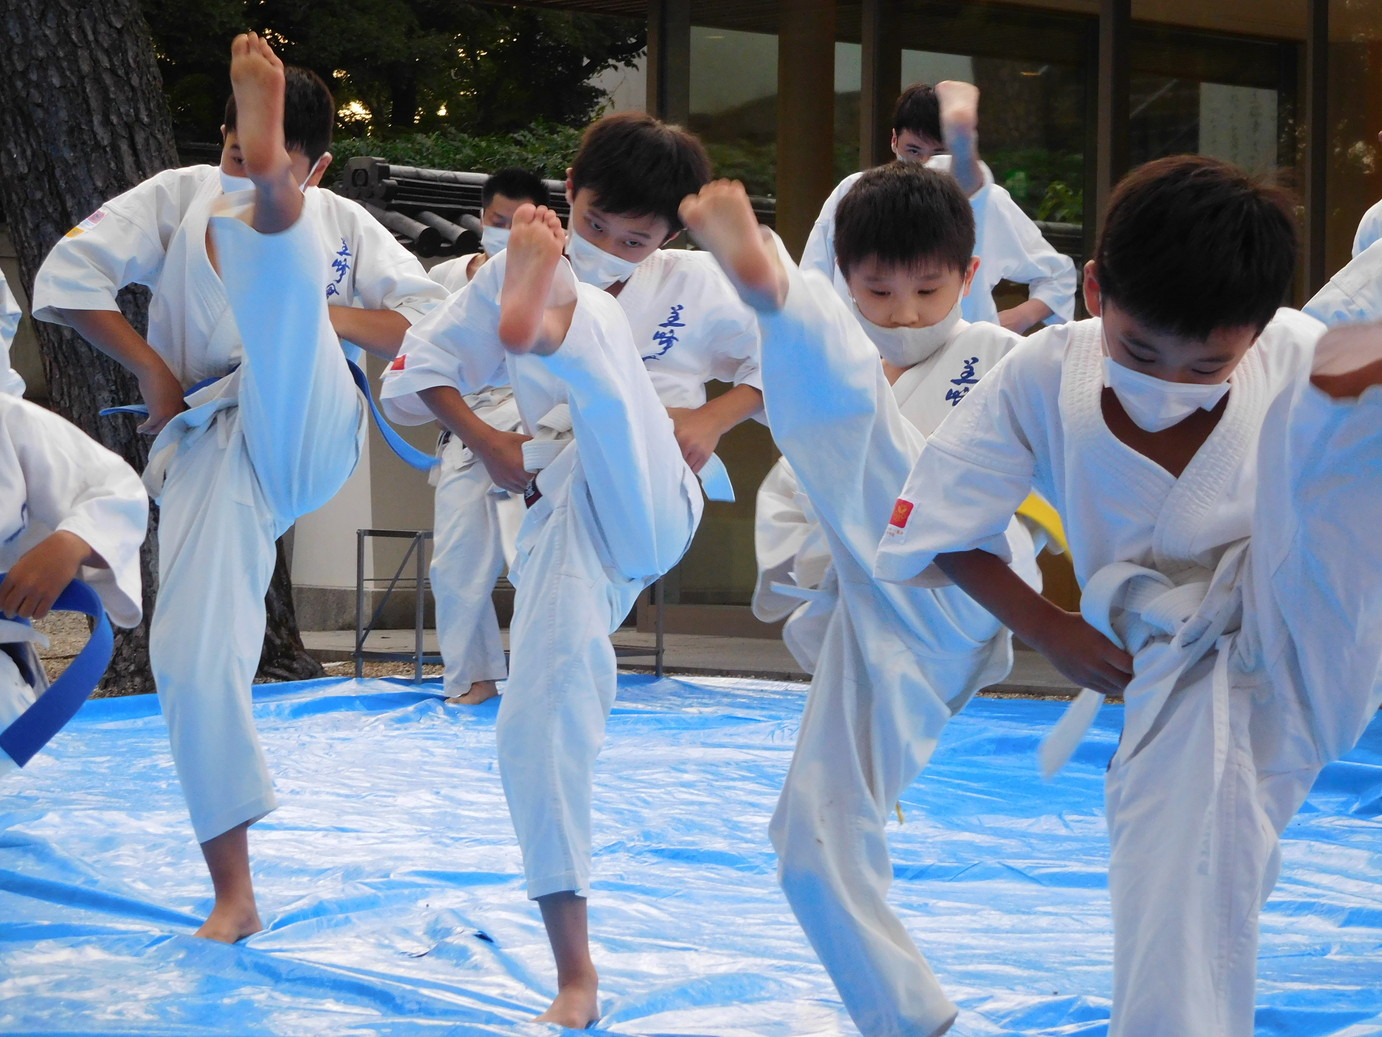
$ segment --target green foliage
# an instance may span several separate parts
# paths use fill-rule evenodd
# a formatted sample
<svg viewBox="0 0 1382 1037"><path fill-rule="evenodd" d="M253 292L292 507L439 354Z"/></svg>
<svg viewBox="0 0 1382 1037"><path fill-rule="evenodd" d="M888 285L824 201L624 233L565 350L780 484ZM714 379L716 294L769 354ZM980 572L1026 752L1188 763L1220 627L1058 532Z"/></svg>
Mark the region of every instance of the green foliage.
<svg viewBox="0 0 1382 1037"><path fill-rule="evenodd" d="M1004 186L1023 210L1034 219L1045 221L1079 223L1083 222L1083 194L1081 189L1070 187L1083 183L1083 154L1076 152L1057 152L1042 148L1021 148L985 152L983 157L992 170L996 181Z"/></svg>
<svg viewBox="0 0 1382 1037"><path fill-rule="evenodd" d="M387 137L368 136L339 138L333 143L333 171L342 171L348 158L365 155L379 156L392 164L459 171L492 172L507 166L516 166L530 170L548 179L562 180L580 141L581 131L570 127L538 125L508 135L470 136L452 130L429 133L413 133Z"/></svg>
<svg viewBox="0 0 1382 1037"><path fill-rule="evenodd" d="M425 131L450 128L483 136L523 130L536 122L581 127L596 115L606 96L587 81L608 68L631 67L646 48L643 21L451 0L334 0L329 5L299 0L143 0L180 141L213 139L228 89L228 54L231 37L248 26L265 35L285 61L313 69L331 85L341 108L356 104L365 112L359 123L342 130L377 134L389 127Z"/></svg>
<svg viewBox="0 0 1382 1037"><path fill-rule="evenodd" d="M1038 221L1082 224L1084 219L1084 207L1083 190L1073 189L1063 181L1054 181L1048 185L1046 194L1037 207L1034 217Z"/></svg>

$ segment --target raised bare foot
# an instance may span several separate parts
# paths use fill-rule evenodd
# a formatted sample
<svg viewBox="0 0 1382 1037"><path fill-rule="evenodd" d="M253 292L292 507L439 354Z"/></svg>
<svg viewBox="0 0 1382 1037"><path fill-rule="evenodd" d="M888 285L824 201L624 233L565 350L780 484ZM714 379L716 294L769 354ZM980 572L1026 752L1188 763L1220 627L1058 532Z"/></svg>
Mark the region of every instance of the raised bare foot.
<svg viewBox="0 0 1382 1037"><path fill-rule="evenodd" d="M283 125L285 84L283 63L260 36L250 33L237 36L232 43L230 71L237 112L235 131L243 158L245 173L256 186L256 200L251 225L262 233L275 233L293 225L301 211L304 199L293 177L290 157L286 149Z"/></svg>
<svg viewBox="0 0 1382 1037"><path fill-rule="evenodd" d="M511 352L550 354L560 346L565 330L560 314L554 314L549 302L555 273L562 256L565 240L559 218L548 207L523 204L513 216L502 289L498 334L502 345ZM570 311L565 313L565 325L569 325Z"/></svg>
<svg viewBox="0 0 1382 1037"><path fill-rule="evenodd" d="M226 943L234 943L262 929L262 923L254 904L245 905L237 902L225 903L217 902L208 918L194 935L200 937Z"/></svg>
<svg viewBox="0 0 1382 1037"><path fill-rule="evenodd" d="M744 187L739 181L717 180L703 186L698 193L685 197L678 208L680 216L699 244L713 254L745 303L759 311L772 312L780 309L785 302L788 280L770 235L759 226Z"/></svg>
<svg viewBox="0 0 1382 1037"><path fill-rule="evenodd" d="M445 698L447 704L475 705L482 703L498 695L496 682L491 680L473 682L467 690L458 695Z"/></svg>
<svg viewBox="0 0 1382 1037"><path fill-rule="evenodd" d="M983 175L979 165L977 136L979 91L974 85L960 81L944 81L936 84L935 90L940 111L940 120L944 142L952 157L951 171L967 194L972 195L983 186Z"/></svg>
<svg viewBox="0 0 1382 1037"><path fill-rule="evenodd" d="M558 994L547 1010L534 1021L555 1023L571 1029L587 1029L599 1021L598 994L598 976L592 972L587 979L569 982L559 987Z"/></svg>

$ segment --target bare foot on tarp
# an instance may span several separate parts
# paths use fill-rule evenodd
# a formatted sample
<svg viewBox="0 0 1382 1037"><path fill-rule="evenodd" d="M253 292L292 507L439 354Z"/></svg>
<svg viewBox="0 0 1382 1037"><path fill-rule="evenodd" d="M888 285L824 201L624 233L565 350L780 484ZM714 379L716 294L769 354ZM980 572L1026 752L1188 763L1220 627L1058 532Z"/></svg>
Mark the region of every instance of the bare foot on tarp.
<svg viewBox="0 0 1382 1037"><path fill-rule="evenodd" d="M458 695L448 697L444 700L448 704L453 704L473 706L489 700L498 695L496 682L491 680L473 682L466 691Z"/></svg>

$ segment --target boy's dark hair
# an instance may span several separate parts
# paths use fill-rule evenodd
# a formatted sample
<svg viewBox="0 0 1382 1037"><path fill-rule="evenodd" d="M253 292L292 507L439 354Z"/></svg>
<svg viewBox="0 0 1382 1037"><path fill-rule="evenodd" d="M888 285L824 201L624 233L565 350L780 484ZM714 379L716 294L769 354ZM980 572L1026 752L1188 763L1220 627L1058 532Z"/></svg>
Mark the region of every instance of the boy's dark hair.
<svg viewBox="0 0 1382 1037"><path fill-rule="evenodd" d="M330 147L335 117L335 105L333 97L325 82L309 69L285 64L284 132L286 149L304 152L310 162L315 163ZM235 130L237 121L236 102L233 93L227 101L224 117L225 131Z"/></svg>
<svg viewBox="0 0 1382 1037"><path fill-rule="evenodd" d="M1152 161L1127 174L1114 190L1093 259L1101 296L1149 327L1167 334L1204 339L1217 329L1251 326L1260 333L1284 299L1293 275L1297 246L1293 198L1288 191L1265 179L1251 176L1229 163L1203 156L1181 155Z"/></svg>
<svg viewBox="0 0 1382 1037"><path fill-rule="evenodd" d="M934 88L929 84L917 82L908 86L897 99L891 126L896 134L908 130L922 137L938 142L944 140L940 122L939 104Z"/></svg>
<svg viewBox="0 0 1382 1037"><path fill-rule="evenodd" d="M867 257L874 256L885 266L912 268L931 262L945 269L966 270L975 251L975 226L972 207L953 176L915 163L894 163L871 169L860 176L841 201L835 214L835 253L840 272L846 276Z"/></svg>
<svg viewBox="0 0 1382 1037"><path fill-rule="evenodd" d="M631 216L655 215L664 219L673 233L683 229L677 210L685 196L695 193L710 180L711 163L699 139L680 127L663 123L642 112L624 112L605 117L587 127L570 172L573 194L587 187L592 193L595 206L611 214Z"/></svg>
<svg viewBox="0 0 1382 1037"><path fill-rule="evenodd" d="M482 187L481 208L488 208L496 193L515 200L531 201L534 205L545 206L550 203L550 192L545 182L531 171L518 167L506 167L491 175L485 180Z"/></svg>

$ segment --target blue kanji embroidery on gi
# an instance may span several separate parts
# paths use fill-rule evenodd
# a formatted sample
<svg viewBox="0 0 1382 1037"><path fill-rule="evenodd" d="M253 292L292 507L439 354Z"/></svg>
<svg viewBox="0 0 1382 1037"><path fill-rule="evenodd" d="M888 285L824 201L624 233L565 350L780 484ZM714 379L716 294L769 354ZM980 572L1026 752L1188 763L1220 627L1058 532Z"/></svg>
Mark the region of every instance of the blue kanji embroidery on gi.
<svg viewBox="0 0 1382 1037"><path fill-rule="evenodd" d="M951 384L956 387L947 391L945 399L954 406L967 395L973 385L977 384L978 377L976 373L977 357L972 357L964 363L963 370L959 378L951 380Z"/></svg>
<svg viewBox="0 0 1382 1037"><path fill-rule="evenodd" d="M660 357L669 351L679 340L674 329L687 327L681 319L682 312L685 308L683 304L673 304L667 320L658 325L658 330L653 333L652 340L661 347L658 351L640 358L646 362Z"/></svg>
<svg viewBox="0 0 1382 1037"><path fill-rule="evenodd" d="M352 252L346 239L341 238L341 248L336 253L331 265L336 274L335 281L328 285L326 289L326 294L328 298L341 294L340 285L351 269Z"/></svg>

